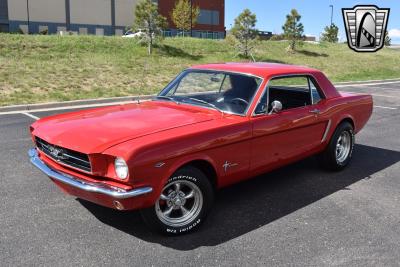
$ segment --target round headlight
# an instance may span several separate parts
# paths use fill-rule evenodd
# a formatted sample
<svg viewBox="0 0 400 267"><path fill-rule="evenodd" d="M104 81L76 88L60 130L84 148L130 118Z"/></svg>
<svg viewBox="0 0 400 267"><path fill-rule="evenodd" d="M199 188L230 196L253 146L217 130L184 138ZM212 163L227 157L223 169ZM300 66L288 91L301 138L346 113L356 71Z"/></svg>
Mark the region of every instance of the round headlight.
<svg viewBox="0 0 400 267"><path fill-rule="evenodd" d="M115 171L118 177L118 178L122 179L122 180L127 178L129 174L128 166L127 165L125 161L121 158L116 158L115 161L114 168L115 166Z"/></svg>

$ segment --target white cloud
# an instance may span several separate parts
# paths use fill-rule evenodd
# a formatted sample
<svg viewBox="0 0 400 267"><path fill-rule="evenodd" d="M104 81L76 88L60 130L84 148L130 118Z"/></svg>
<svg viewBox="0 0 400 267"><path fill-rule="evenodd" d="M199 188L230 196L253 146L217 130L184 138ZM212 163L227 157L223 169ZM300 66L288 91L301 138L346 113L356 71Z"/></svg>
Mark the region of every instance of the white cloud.
<svg viewBox="0 0 400 267"><path fill-rule="evenodd" d="M391 29L389 32L389 36L392 38L400 38L400 29Z"/></svg>

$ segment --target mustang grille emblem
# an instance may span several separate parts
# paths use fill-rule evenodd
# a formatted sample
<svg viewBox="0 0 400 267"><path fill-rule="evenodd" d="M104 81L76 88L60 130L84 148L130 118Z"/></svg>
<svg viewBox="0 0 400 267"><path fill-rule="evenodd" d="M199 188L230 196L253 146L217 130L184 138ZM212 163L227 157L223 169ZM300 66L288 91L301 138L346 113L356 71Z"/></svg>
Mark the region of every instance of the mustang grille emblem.
<svg viewBox="0 0 400 267"><path fill-rule="evenodd" d="M52 146L48 146L49 153L54 157L59 160L63 160L68 158L64 155L64 154L63 150Z"/></svg>

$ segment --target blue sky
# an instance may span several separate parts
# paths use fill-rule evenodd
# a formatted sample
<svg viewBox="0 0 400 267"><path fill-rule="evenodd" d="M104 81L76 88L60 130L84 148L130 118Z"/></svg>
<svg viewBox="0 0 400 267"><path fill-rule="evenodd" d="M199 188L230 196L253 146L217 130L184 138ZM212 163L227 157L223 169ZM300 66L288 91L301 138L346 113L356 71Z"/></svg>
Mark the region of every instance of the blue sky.
<svg viewBox="0 0 400 267"><path fill-rule="evenodd" d="M325 26L330 24L331 9L328 5L334 5L333 16L333 21L339 28L339 34L342 42L346 40L342 15L341 8L351 8L358 4L374 4L381 8L391 8L388 27L393 43L400 44L400 0L365 1L365 2L346 0L281 0L277 1L265 0L226 0L226 26L228 30L234 22L234 18L238 16L244 8L248 8L254 13L256 13L258 21L257 26L258 29L271 31L275 33L281 33L286 16L292 8L296 8L302 16L301 20L304 26L304 33L310 35L319 36Z"/></svg>

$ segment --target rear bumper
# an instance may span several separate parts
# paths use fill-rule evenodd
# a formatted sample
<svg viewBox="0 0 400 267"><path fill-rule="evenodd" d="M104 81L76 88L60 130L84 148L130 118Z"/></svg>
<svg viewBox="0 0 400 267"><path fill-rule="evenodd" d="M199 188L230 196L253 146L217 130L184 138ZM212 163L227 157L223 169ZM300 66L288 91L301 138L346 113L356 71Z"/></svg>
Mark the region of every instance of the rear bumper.
<svg viewBox="0 0 400 267"><path fill-rule="evenodd" d="M108 207L115 208L115 201L124 202L129 205L126 208L124 204L124 209L131 209L136 208L141 205L137 203L133 206L130 200L133 198L137 198L149 194L153 191L152 187L146 187L138 188L127 191L123 189L112 186L99 182L89 182L55 170L45 164L40 158L36 149L30 149L28 153L31 163L48 176L59 186L65 191L70 194L89 201Z"/></svg>

